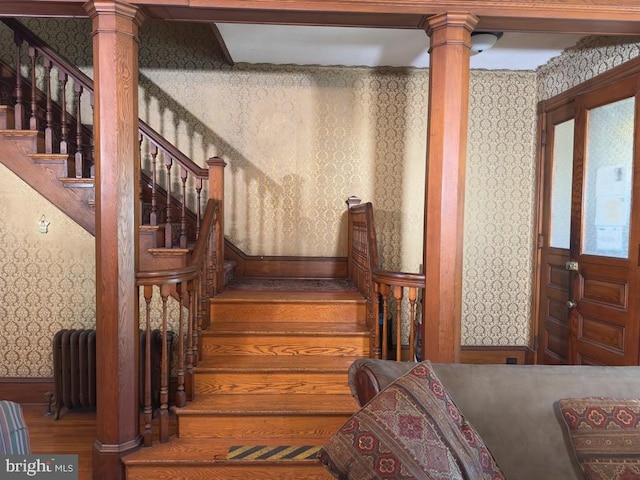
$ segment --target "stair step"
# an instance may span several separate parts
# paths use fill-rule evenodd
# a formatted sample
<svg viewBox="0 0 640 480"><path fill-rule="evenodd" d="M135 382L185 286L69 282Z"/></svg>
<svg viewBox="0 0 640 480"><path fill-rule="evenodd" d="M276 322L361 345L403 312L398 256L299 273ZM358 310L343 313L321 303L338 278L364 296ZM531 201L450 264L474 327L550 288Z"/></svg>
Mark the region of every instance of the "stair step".
<svg viewBox="0 0 640 480"><path fill-rule="evenodd" d="M13 130L8 129L4 130L0 130L0 135L4 138L13 141L24 149L28 153L36 153L44 150L44 135L35 130Z"/></svg>
<svg viewBox="0 0 640 480"><path fill-rule="evenodd" d="M252 395L221 394L217 395L199 395L184 408L176 408L175 413L181 419L187 416L218 415L229 415L233 414L250 416L257 415L337 415L351 415L359 408L357 402L350 393L332 394L327 393L290 395L284 394L270 394L259 393Z"/></svg>
<svg viewBox="0 0 640 480"><path fill-rule="evenodd" d="M53 173L57 177L67 177L68 173L68 154L40 154L34 153L29 155L35 163L43 165Z"/></svg>
<svg viewBox="0 0 640 480"><path fill-rule="evenodd" d="M209 355L213 356L244 355L280 355L287 356L298 355L369 356L369 332L362 325L314 323L274 323L275 330L268 330L269 322L262 324L240 322L236 325L227 323L219 325L212 325L208 331L202 333L202 351L205 358Z"/></svg>
<svg viewBox="0 0 640 480"><path fill-rule="evenodd" d="M248 370L256 372L299 372L306 373L329 372L341 372L346 373L353 362L362 357L358 356L339 356L333 357L308 355L288 356L278 356L274 355L257 357L246 355L229 355L223 357L205 358L199 362L196 371L242 372Z"/></svg>
<svg viewBox="0 0 640 480"><path fill-rule="evenodd" d="M327 438L340 428L357 409L356 401L347 393L341 394L270 394L236 395L230 394L210 395L198 394L196 400L183 409L175 409L178 416L178 430L180 438L279 438L295 436L299 438Z"/></svg>
<svg viewBox="0 0 640 480"><path fill-rule="evenodd" d="M226 439L191 439L177 438L166 444L142 449L124 458L127 480L200 480L213 478L223 480L329 480L333 478L318 461L288 461L226 460L227 452L231 446L246 445L323 445L324 439L277 438L243 439L230 438Z"/></svg>

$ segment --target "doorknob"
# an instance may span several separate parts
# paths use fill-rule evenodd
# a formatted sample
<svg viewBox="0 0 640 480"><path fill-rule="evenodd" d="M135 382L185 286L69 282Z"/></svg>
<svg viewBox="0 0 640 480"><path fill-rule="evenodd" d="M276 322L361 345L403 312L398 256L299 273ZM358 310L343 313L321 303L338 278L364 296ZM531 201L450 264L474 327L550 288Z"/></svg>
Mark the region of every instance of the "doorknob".
<svg viewBox="0 0 640 480"><path fill-rule="evenodd" d="M571 309L576 307L577 305L577 303L573 301L569 300L566 302L566 306Z"/></svg>

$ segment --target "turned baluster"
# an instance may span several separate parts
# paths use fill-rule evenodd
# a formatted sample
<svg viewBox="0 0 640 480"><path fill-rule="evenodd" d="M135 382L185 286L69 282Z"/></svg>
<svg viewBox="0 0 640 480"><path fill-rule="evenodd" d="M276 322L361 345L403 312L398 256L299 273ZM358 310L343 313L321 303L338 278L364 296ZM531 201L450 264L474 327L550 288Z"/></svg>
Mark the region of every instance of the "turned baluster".
<svg viewBox="0 0 640 480"><path fill-rule="evenodd" d="M184 407L186 404L185 388L184 383L185 379L184 360L184 310L186 306L185 303L185 287L184 283L179 283L176 285L176 289L179 299L179 320L178 343L178 352L177 377L176 406L179 407Z"/></svg>
<svg viewBox="0 0 640 480"><path fill-rule="evenodd" d="M61 107L61 129L60 152L62 154L69 154L68 141L67 99L67 92L66 92L68 80L68 76L65 72L59 71L59 80L61 84Z"/></svg>
<svg viewBox="0 0 640 480"><path fill-rule="evenodd" d="M75 178L83 178L83 163L82 140L82 132L81 109L81 96L84 88L77 82L74 85L74 90L76 106L76 142L75 165Z"/></svg>
<svg viewBox="0 0 640 480"><path fill-rule="evenodd" d="M154 143L150 143L150 154L152 159L151 166L151 202L150 225L154 226L158 225L158 218L157 195L157 163L158 147Z"/></svg>
<svg viewBox="0 0 640 480"><path fill-rule="evenodd" d="M382 297L383 305L382 320L383 320L381 341L382 345L382 359L388 359L388 345L387 341L388 337L388 298L390 291L390 287L386 284L380 284L380 293Z"/></svg>
<svg viewBox="0 0 640 480"><path fill-rule="evenodd" d="M396 356L395 361L402 361L402 344L401 340L402 334L402 310L403 286L393 286L392 289L393 293L396 303Z"/></svg>
<svg viewBox="0 0 640 480"><path fill-rule="evenodd" d="M169 248L173 246L172 220L171 209L171 186L172 182L171 178L172 158L165 154L166 182L166 196L167 194L165 213L166 211L165 224L165 247Z"/></svg>
<svg viewBox="0 0 640 480"><path fill-rule="evenodd" d="M180 174L182 189L181 221L180 240L180 248L186 249L187 245L187 232L186 209L187 196L186 192L187 174L187 169L181 166L181 172Z"/></svg>
<svg viewBox="0 0 640 480"><path fill-rule="evenodd" d="M415 358L415 329L416 313L417 293L418 289L414 287L409 287L408 293L408 297L410 304L410 321L409 344L409 361L413 361Z"/></svg>
<svg viewBox="0 0 640 480"><path fill-rule="evenodd" d="M170 288L169 284L163 284L160 288L160 293L162 301L162 336L161 367L160 390L159 430L159 443L167 443L169 439L168 404L168 339L167 335L168 315L168 308L167 303L170 292Z"/></svg>
<svg viewBox="0 0 640 480"><path fill-rule="evenodd" d="M196 283L194 279L187 282L187 295L189 308L188 312L187 335L186 339L187 343L186 354L186 372L185 387L187 400L192 401L194 398L194 342L193 333L197 315L196 312L196 298L195 291Z"/></svg>
<svg viewBox="0 0 640 480"><path fill-rule="evenodd" d="M195 233L196 239L198 238L200 233L201 211L201 194L203 183L201 178L197 178L195 187L196 193L196 231Z"/></svg>
<svg viewBox="0 0 640 480"><path fill-rule="evenodd" d="M23 102L21 59L22 45L23 41L18 33L14 33L14 42L16 46L16 86L15 91L16 101L14 110L15 122L15 130L21 130L24 128L25 112Z"/></svg>
<svg viewBox="0 0 640 480"><path fill-rule="evenodd" d="M144 446L151 446L153 441L152 428L152 411L153 413L151 394L151 306L151 302L153 294L153 286L145 285L144 288L145 310L145 340L144 370L145 374L144 379L144 420L144 429L143 436Z"/></svg>
<svg viewBox="0 0 640 480"><path fill-rule="evenodd" d="M199 362L199 349L198 345L199 333L199 329L202 322L203 307L202 302L202 292L201 290L203 282L202 276L203 274L201 270L195 280L194 293L195 313L196 311L192 332L192 364L195 368Z"/></svg>
<svg viewBox="0 0 640 480"><path fill-rule="evenodd" d="M30 126L30 130L38 130L38 122L37 115L38 113L36 80L36 72L37 52L34 47L29 47L29 55L31 59L31 109Z"/></svg>
<svg viewBox="0 0 640 480"><path fill-rule="evenodd" d="M44 65L46 76L46 117L45 140L45 153L53 153L53 110L51 94L51 77L52 63L48 58L44 58Z"/></svg>

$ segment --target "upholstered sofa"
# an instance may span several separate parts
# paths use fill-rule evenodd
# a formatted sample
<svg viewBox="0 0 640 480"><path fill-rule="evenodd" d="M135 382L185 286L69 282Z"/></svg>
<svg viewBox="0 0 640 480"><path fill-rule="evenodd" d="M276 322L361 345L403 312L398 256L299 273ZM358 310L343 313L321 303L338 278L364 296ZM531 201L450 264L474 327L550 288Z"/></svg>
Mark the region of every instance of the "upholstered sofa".
<svg viewBox="0 0 640 480"><path fill-rule="evenodd" d="M21 406L17 403L0 399L0 454L5 455L22 455L30 453L30 443L28 431L23 416Z"/></svg>
<svg viewBox="0 0 640 480"><path fill-rule="evenodd" d="M640 367L565 366L442 364L428 364L430 368L462 414L484 442L507 480L564 480L585 478L583 458L578 459L575 449L576 441L588 446L596 440L608 445L610 440L588 436L597 432L588 425L588 430L579 430L580 415L589 415L589 410L584 409L576 416L573 404L560 403L561 398L600 401L600 397L612 397L616 399L631 399L630 416L625 409L624 422L631 421L629 425L622 425L630 436L614 439L625 449L622 469L627 469L628 476L623 476L619 463L615 466L618 476L611 474L611 468L603 474L587 475L591 478L629 478L640 478L640 420L640 401L632 399L640 399ZM353 394L360 405L365 405L381 391L406 375L418 364L370 359L359 359L349 369L349 382ZM324 463L334 467L331 455L344 449L344 443L329 442L324 458ZM567 428L568 420L575 420L578 430ZM381 406L387 409L392 408L396 399ZM334 473L338 478L352 478L343 472L341 475ZM602 465L597 458L595 466L596 470ZM612 407L612 417L619 411ZM482 475L477 478L491 478L491 475ZM618 429L618 425L604 427Z"/></svg>

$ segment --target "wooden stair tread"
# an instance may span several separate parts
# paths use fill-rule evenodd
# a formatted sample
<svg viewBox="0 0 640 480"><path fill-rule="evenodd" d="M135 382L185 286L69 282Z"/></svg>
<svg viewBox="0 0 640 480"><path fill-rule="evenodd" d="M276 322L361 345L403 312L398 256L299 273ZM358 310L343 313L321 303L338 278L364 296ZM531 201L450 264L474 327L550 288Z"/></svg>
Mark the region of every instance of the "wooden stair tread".
<svg viewBox="0 0 640 480"><path fill-rule="evenodd" d="M237 291L226 289L222 293L211 299L212 303L273 303L281 302L304 303L316 303L320 301L335 303L360 303L365 301L361 294L354 292L340 292L326 291L322 292L312 291L259 291L237 290Z"/></svg>
<svg viewBox="0 0 640 480"><path fill-rule="evenodd" d="M68 177L64 177L59 179L61 183L62 183L66 186L74 187L87 188L93 188L95 185L95 178L82 178Z"/></svg>
<svg viewBox="0 0 640 480"><path fill-rule="evenodd" d="M301 334L307 336L348 335L358 335L368 334L368 330L364 325L357 323L338 323L316 322L269 322L250 321L246 322L225 322L216 323L209 327L209 330L202 332L204 337L212 337L242 334L279 335L295 336Z"/></svg>
<svg viewBox="0 0 640 480"><path fill-rule="evenodd" d="M196 372L210 371L227 372L301 372L328 372L337 371L346 373L349 365L362 356L334 356L294 355L287 356L267 355L258 357L247 355L230 355L217 358L204 358L196 368Z"/></svg>
<svg viewBox="0 0 640 480"><path fill-rule="evenodd" d="M177 416L188 415L240 415L244 416L259 415L275 415L279 416L302 415L312 415L316 416L331 415L350 415L359 409L355 400L350 394L343 394L208 394L200 394L184 408L175 408Z"/></svg>
<svg viewBox="0 0 640 480"><path fill-rule="evenodd" d="M234 439L236 438L214 439L199 438L195 439L186 439L173 437L169 443L163 444L154 444L153 448L143 448L125 457L123 461L127 466L144 465L152 462L156 464L173 465L199 463L209 465L233 462L242 462L239 460L226 461L226 456L230 446L247 445L324 445L327 439L323 437L287 438ZM287 461L287 464L299 463L294 461ZM261 461L268 465L270 461ZM255 463L260 461L253 460L250 462Z"/></svg>

